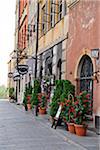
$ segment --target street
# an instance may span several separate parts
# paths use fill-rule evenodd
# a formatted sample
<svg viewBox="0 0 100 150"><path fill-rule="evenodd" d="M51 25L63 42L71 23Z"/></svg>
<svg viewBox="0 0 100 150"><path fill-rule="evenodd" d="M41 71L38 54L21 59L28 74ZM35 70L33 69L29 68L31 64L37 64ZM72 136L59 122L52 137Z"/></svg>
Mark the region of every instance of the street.
<svg viewBox="0 0 100 150"><path fill-rule="evenodd" d="M51 126L50 122L46 119L44 119L44 121L42 116L35 117L31 112L26 112L19 106L18 106L15 104L10 103L7 101L0 100L0 150L88 150L94 150L99 149L98 144L97 135L91 139L87 138L87 139L83 137L82 138L78 137L75 138L77 140L81 139L79 140L81 141L86 139L86 142L82 141L84 142L83 146L70 140L66 135L66 133L67 131L60 130L59 128L55 130L50 127ZM87 144L87 142L90 142L90 139L91 141L91 143ZM74 134L73 139L74 139L75 135ZM64 131L65 135L63 133Z"/></svg>

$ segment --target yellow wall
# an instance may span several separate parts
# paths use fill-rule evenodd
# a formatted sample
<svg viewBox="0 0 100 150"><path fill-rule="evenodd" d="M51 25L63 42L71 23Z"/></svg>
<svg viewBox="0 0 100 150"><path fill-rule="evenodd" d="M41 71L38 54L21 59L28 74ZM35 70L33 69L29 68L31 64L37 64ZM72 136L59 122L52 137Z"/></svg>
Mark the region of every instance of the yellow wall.
<svg viewBox="0 0 100 150"><path fill-rule="evenodd" d="M66 17L64 17L59 21L57 21L59 22L55 24L54 27L53 27L45 33L43 33L45 34L41 36L41 31L38 33L40 33L39 38L40 36L39 41L39 47L38 51L40 54L43 50L43 48L45 48L50 45L57 40L57 39L62 38L67 34L65 33L64 32L64 18ZM40 0L42 1L40 7L40 9L41 9L45 1L46 0ZM41 15L42 12L40 11L40 19L39 17L41 23L42 22L42 18L41 20L42 17L42 13ZM56 14L55 16L55 22L56 20L56 23L58 18ZM50 4L48 4L48 7L50 7ZM40 24L40 28L41 30L41 26ZM50 8L47 9L50 10ZM49 28L49 25L48 26Z"/></svg>
<svg viewBox="0 0 100 150"><path fill-rule="evenodd" d="M50 46L50 43L54 42L56 40L60 37L62 37L63 39L64 35L64 19L61 20L61 21L57 23L55 27L50 30L44 35L39 39L39 53L41 49L48 46L49 44Z"/></svg>

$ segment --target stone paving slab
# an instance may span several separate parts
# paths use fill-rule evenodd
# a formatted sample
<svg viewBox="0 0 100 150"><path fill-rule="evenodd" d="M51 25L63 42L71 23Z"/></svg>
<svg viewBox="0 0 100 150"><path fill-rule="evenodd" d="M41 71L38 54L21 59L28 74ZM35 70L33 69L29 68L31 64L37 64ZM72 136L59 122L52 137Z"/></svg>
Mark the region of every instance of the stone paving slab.
<svg viewBox="0 0 100 150"><path fill-rule="evenodd" d="M62 129L58 127L57 128L56 130L51 128L51 125L49 121L48 120L48 116L37 116L39 117L33 116L33 115L31 111L29 112L25 112L23 108L21 106L7 102L8 101L0 101L0 150L91 150L99 150L98 143L98 137L97 135L92 133L93 132L88 132L88 135L85 137L79 137L75 135L71 134L64 129L62 127Z"/></svg>

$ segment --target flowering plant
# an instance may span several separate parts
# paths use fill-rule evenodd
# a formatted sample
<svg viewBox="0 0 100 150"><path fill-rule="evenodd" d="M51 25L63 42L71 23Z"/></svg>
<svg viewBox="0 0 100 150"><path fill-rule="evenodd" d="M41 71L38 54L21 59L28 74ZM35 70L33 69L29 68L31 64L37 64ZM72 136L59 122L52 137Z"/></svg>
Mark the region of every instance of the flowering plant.
<svg viewBox="0 0 100 150"><path fill-rule="evenodd" d="M40 107L42 108L46 107L47 101L47 95L44 93L39 93L38 95L38 99Z"/></svg>
<svg viewBox="0 0 100 150"><path fill-rule="evenodd" d="M75 112L74 113L74 118L75 116L74 120L76 124L83 124L85 120L86 121L87 120L87 116L86 115L90 113L91 109L90 102L90 95L86 92L88 91L83 91L83 92L79 94L76 98L76 101L74 103L74 108Z"/></svg>
<svg viewBox="0 0 100 150"><path fill-rule="evenodd" d="M68 99L65 99L65 102L63 108L64 112L63 113L64 117L68 123L74 123L74 111L75 113L74 105L74 98L72 94L69 94Z"/></svg>
<svg viewBox="0 0 100 150"><path fill-rule="evenodd" d="M65 104L66 105L65 109L65 113L66 121L69 123L74 123L74 115L75 109L74 108L74 104L71 100L67 100Z"/></svg>

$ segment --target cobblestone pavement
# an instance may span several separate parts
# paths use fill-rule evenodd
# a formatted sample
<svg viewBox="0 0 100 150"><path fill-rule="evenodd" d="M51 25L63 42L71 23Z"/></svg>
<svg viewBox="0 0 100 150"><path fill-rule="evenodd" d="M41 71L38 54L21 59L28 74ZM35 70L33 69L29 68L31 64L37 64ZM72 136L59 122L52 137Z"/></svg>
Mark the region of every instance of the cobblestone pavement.
<svg viewBox="0 0 100 150"><path fill-rule="evenodd" d="M36 117L30 112L25 112L23 108L22 110L22 107L15 105L17 104L12 104L7 101L0 100L0 150L88 150L99 150L97 136L93 136L92 141L87 135L87 138L83 137L83 138L72 135L66 132L66 131L59 128L58 128L55 130L49 127L51 126L51 125L49 121L40 116ZM76 142L80 140L80 142ZM94 142L94 143L92 142L93 140Z"/></svg>

